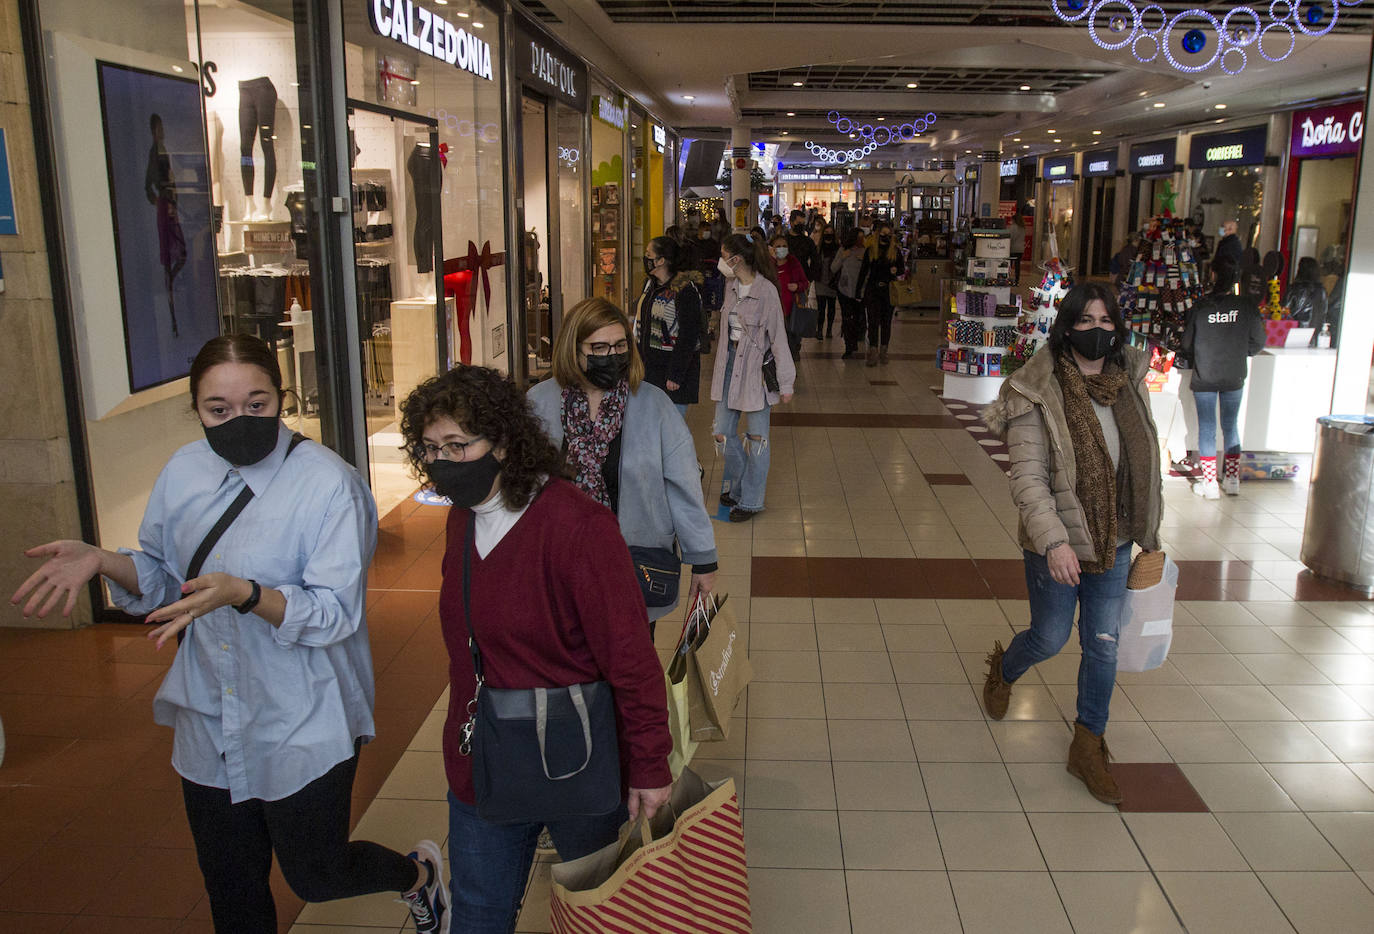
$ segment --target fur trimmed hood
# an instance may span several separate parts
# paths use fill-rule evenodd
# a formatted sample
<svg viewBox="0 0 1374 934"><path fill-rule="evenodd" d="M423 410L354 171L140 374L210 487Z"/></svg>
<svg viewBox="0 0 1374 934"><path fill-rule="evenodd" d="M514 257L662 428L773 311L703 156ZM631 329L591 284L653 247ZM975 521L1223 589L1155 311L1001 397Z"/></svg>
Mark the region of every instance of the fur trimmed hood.
<svg viewBox="0 0 1374 934"><path fill-rule="evenodd" d="M685 287L689 284L699 288L704 284L704 276L701 272L694 270L685 270L676 274L669 282L669 287L675 290L679 290Z"/></svg>

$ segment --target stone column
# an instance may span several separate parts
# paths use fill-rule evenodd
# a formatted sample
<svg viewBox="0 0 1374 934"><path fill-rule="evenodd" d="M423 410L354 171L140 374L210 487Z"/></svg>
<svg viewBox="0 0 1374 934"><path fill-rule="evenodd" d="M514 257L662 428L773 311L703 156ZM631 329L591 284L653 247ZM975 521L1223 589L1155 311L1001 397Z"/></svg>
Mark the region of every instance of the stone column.
<svg viewBox="0 0 1374 934"><path fill-rule="evenodd" d="M752 191L751 180L753 160L750 129L746 127L733 127L731 133L731 146L729 153L731 172L731 197L727 206L730 223L737 232L746 231L757 223L758 206ZM745 201L744 223L739 223L736 203L741 200ZM740 158L744 159L744 168L737 168Z"/></svg>
<svg viewBox="0 0 1374 934"><path fill-rule="evenodd" d="M74 484L66 409L43 215L37 190L36 159L17 0L0 0L0 126L5 133L19 235L0 237L0 262L3 266L4 291L0 293L0 333L5 334L5 355L11 365L0 368L0 504L0 598L0 627L68 628L91 623L91 608L84 592L71 619L54 613L46 620L26 619L6 599L39 564L21 555L24 547L57 539L82 537ZM98 217L98 222L108 223L108 209Z"/></svg>

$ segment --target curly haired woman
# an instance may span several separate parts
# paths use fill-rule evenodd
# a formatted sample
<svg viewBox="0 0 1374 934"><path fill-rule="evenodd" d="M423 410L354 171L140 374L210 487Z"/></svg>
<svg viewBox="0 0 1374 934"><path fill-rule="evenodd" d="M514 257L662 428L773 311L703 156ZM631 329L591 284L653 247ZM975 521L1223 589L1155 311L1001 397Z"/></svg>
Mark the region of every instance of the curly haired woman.
<svg viewBox="0 0 1374 934"><path fill-rule="evenodd" d="M560 856L566 860L586 855L612 842L626 816L652 815L668 800L671 780L667 760L671 748L663 674L649 635L644 601L614 514L558 475L562 457L544 434L523 393L507 377L487 368L461 367L421 384L404 401L402 427L412 468L451 501L440 598L440 621L450 657L450 701L444 731L444 758L449 787L452 929L477 934L513 932L543 821L493 824L476 813L472 763L459 747L477 682L468 642L470 624L481 650L485 684L494 689L553 688L599 681L609 682L616 706L622 805L608 814L549 822L547 828ZM471 562L470 619L464 605L464 558Z"/></svg>

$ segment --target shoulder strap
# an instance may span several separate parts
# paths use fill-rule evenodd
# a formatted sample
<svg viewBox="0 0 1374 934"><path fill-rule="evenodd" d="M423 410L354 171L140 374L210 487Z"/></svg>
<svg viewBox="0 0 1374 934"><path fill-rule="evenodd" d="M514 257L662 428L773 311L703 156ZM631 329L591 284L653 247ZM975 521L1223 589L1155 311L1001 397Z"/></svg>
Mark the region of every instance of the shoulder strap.
<svg viewBox="0 0 1374 934"><path fill-rule="evenodd" d="M254 495L251 488L246 483L244 488L220 517L201 542L192 557L187 569L186 579L190 580L198 576L203 565L211 550L227 529L245 508ZM291 453L305 438L301 433L294 433L286 454L288 458Z"/></svg>
<svg viewBox="0 0 1374 934"><path fill-rule="evenodd" d="M469 632L469 648L473 658L474 670L479 686L484 682L483 665L472 622L471 607L471 556L475 548L476 515L474 511L469 518L464 546L463 569L463 596L465 621Z"/></svg>

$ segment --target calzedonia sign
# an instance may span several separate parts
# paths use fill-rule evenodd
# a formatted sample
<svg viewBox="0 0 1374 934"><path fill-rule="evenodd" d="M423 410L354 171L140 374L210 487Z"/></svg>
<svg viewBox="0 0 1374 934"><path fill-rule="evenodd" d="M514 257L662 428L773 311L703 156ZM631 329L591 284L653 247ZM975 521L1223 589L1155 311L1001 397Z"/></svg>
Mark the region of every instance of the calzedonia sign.
<svg viewBox="0 0 1374 934"><path fill-rule="evenodd" d="M1190 168L1202 168L1258 165L1264 162L1266 153L1267 127L1262 124L1240 130L1216 134L1195 134L1191 139L1189 164Z"/></svg>
<svg viewBox="0 0 1374 934"><path fill-rule="evenodd" d="M1355 155L1359 153L1365 127L1365 101L1356 101L1343 104L1300 111L1293 113L1290 152L1293 157L1322 157Z"/></svg>
<svg viewBox="0 0 1374 934"><path fill-rule="evenodd" d="M588 108L588 73L585 63L548 37L544 32L522 17L516 17L514 25L514 39L516 74L523 83L543 91L585 112Z"/></svg>
<svg viewBox="0 0 1374 934"><path fill-rule="evenodd" d="M433 13L411 0L368 0L367 6L370 25L376 34L403 44L416 51L488 80L494 80L490 46L483 40L461 28L455 27L439 14Z"/></svg>

